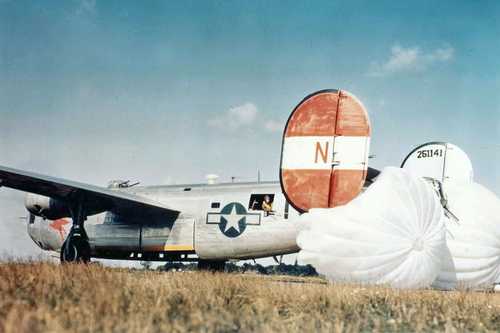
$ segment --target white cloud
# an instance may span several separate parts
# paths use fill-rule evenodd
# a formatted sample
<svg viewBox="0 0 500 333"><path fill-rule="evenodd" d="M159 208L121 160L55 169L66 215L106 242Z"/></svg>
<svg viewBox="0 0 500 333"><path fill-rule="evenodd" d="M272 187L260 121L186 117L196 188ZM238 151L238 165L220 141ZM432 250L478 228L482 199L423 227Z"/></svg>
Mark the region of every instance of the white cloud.
<svg viewBox="0 0 500 333"><path fill-rule="evenodd" d="M88 14L92 15L96 13L96 0L81 0L78 2L78 6L75 12L79 15L84 15Z"/></svg>
<svg viewBox="0 0 500 333"><path fill-rule="evenodd" d="M265 122L264 127L267 131L272 132L279 132L283 131L285 124L285 123L278 121L272 120L270 120Z"/></svg>
<svg viewBox="0 0 500 333"><path fill-rule="evenodd" d="M431 66L437 63L442 63L450 61L454 55L454 50L452 47L448 46L425 52L416 46L406 48L395 44L391 49L391 54L388 60L382 63L378 62L373 62L367 75L374 76L384 76L396 73L405 72L420 72L424 71Z"/></svg>
<svg viewBox="0 0 500 333"><path fill-rule="evenodd" d="M437 49L433 52L428 55L427 56L427 60L431 62L441 61L444 62L448 61L452 59L454 55L454 50L453 48L448 46L449 47Z"/></svg>
<svg viewBox="0 0 500 333"><path fill-rule="evenodd" d="M235 130L251 126L257 118L259 112L257 108L253 103L247 102L245 104L231 108L222 114L213 118L208 121L208 125L212 127L221 128L232 130Z"/></svg>
<svg viewBox="0 0 500 333"><path fill-rule="evenodd" d="M263 130L272 133L278 133L284 130L285 122L270 119L260 112L255 104L248 102L238 106L234 107L221 113L210 119L207 122L210 127L231 131L248 129L257 130Z"/></svg>

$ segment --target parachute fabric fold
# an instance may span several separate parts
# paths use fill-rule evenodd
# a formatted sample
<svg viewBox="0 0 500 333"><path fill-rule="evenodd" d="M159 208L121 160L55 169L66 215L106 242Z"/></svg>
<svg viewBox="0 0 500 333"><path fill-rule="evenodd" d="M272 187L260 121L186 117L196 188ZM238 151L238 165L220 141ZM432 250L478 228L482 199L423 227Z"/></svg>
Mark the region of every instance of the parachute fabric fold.
<svg viewBox="0 0 500 333"><path fill-rule="evenodd" d="M459 220L446 219L448 253L443 259L443 268L433 286L442 289L467 288L491 288L500 278L500 199L493 193L478 183L462 183L458 184L447 184L444 189L446 194L450 210Z"/></svg>
<svg viewBox="0 0 500 333"><path fill-rule="evenodd" d="M383 170L376 182L363 193L345 206L328 209L313 209L308 213L303 214L300 218L307 227L298 235L297 241L301 250L298 257L300 262L313 265L318 271L334 281L342 281L373 284L386 284L400 288L414 288L430 286L438 274L441 267L441 258L446 252L444 220L443 210L431 185L421 178L412 176L405 170L391 167Z"/></svg>

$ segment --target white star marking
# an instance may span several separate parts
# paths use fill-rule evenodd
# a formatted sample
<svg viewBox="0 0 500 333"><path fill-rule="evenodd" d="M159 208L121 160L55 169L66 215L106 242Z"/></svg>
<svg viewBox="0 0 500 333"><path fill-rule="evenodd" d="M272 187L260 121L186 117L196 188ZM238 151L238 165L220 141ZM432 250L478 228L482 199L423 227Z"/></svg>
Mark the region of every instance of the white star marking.
<svg viewBox="0 0 500 333"><path fill-rule="evenodd" d="M222 218L223 216L227 222L224 229L224 233L230 228L232 227L240 233L239 222L243 217L242 216L237 214L235 205L233 205L232 209L230 213L231 214L222 214Z"/></svg>

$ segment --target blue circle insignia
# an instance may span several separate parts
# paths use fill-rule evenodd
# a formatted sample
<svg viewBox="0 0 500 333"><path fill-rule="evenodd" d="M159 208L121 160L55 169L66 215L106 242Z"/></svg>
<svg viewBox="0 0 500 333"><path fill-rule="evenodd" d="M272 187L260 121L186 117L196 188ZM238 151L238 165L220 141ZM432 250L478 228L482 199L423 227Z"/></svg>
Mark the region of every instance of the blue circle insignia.
<svg viewBox="0 0 500 333"><path fill-rule="evenodd" d="M220 213L220 217L219 228L224 235L228 237L233 238L237 237L245 231L246 227L246 211L245 207L241 204L237 202L233 202L228 204L224 206Z"/></svg>

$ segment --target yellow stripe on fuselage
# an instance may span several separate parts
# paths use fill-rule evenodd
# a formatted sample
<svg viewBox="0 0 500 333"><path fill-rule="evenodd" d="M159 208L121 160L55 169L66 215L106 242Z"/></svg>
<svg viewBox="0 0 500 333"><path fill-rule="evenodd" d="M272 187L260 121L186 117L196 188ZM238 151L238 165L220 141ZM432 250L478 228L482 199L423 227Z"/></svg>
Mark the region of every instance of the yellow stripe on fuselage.
<svg viewBox="0 0 500 333"><path fill-rule="evenodd" d="M164 251L194 251L194 247L190 245L169 245L165 244L164 249Z"/></svg>

